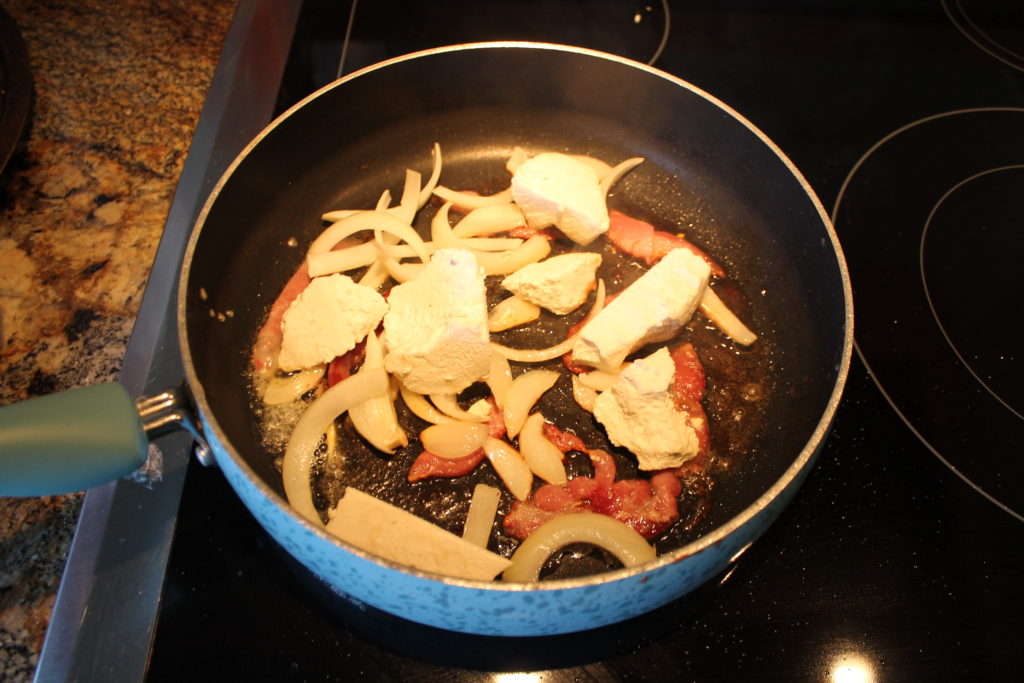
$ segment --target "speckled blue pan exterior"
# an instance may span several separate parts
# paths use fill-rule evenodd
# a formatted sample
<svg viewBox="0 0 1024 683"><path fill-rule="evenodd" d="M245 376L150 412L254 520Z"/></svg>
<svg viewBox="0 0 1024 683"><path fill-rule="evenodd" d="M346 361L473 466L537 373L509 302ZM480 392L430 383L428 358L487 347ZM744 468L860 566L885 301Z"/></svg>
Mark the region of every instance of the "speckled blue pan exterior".
<svg viewBox="0 0 1024 683"><path fill-rule="evenodd" d="M523 585L455 580L422 573L381 560L338 540L299 517L217 441L210 444L228 481L257 520L282 547L339 593L410 620L450 630L487 635L512 636L546 635L581 631L624 620L655 609L691 591L719 573L775 519L798 488L809 467L805 467L759 511L732 528L722 529L681 551L660 558L654 565L636 571L623 570L585 579ZM213 433L210 425L204 424L207 433Z"/></svg>
<svg viewBox="0 0 1024 683"><path fill-rule="evenodd" d="M278 493L252 470L218 423L203 377L197 372L189 342L188 308L195 305L201 283L190 282L189 275L205 219L232 173L262 141L273 135L275 125L338 84L315 93L277 120L239 156L214 190L199 219L186 253L178 299L178 320L185 371L207 439L222 471L249 510L281 546L339 593L401 617L450 630L479 634L514 636L557 634L594 628L645 613L684 595L719 573L769 526L791 499L814 462L835 413L847 375L853 347L852 302L849 279L838 241L819 200L793 165L767 137L729 107L691 85L646 66L601 53L562 46L516 43L492 43L437 49L396 59L351 75L339 83L382 74L411 60L451 59L453 53L531 51L536 58L558 60L567 53L596 70L612 61L616 69L638 70L646 77L664 78L666 88L687 90L687 95L705 98L718 120L728 120L769 153L780 170L780 180L802 197L812 235L808 238L838 276L829 311L839 310L835 346L825 371L836 381L815 419L808 420L808 438L779 477L734 516L687 546L668 552L649 565L577 579L525 584L456 580L413 570L375 557L333 538L292 511ZM665 119L667 128L674 129L674 119ZM463 55L471 60L485 53Z"/></svg>

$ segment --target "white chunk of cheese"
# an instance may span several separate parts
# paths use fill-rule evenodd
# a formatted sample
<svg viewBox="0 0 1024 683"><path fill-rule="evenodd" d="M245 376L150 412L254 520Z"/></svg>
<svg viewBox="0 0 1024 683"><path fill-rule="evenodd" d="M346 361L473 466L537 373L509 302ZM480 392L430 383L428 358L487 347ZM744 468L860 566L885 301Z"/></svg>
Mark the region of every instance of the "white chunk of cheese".
<svg viewBox="0 0 1024 683"><path fill-rule="evenodd" d="M699 440L686 412L676 409L670 390L675 372L675 364L666 348L662 347L650 355L632 363L608 390L600 393L594 401L593 412L598 421L604 426L612 443L625 448L636 455L641 470L655 470L678 467L696 455L699 449Z"/></svg>
<svg viewBox="0 0 1024 683"><path fill-rule="evenodd" d="M573 348L572 360L606 370L616 370L628 354L646 344L670 339L690 318L698 306L709 281L710 267L702 258L685 249L674 249L621 293L580 330L579 337Z"/></svg>
<svg viewBox="0 0 1024 683"><path fill-rule="evenodd" d="M601 262L601 254L585 252L561 254L533 264L526 265L502 280L502 286L522 299L547 309L558 315L564 315L574 310L584 303L590 291L594 288L596 271Z"/></svg>
<svg viewBox="0 0 1024 683"><path fill-rule="evenodd" d="M509 560L404 510L349 486L337 505L330 513L326 530L335 536L365 551L394 562L421 570L463 579L491 580L512 564Z"/></svg>
<svg viewBox="0 0 1024 683"><path fill-rule="evenodd" d="M388 308L388 304L381 295L374 290L356 283L347 276L340 274L314 278L289 306L282 319L282 343L278 361L279 367L288 372L328 362L350 350L378 325Z"/></svg>
<svg viewBox="0 0 1024 683"><path fill-rule="evenodd" d="M586 245L608 230L609 218L604 194L601 190L596 172L591 167L570 156L558 153L542 153L527 160L517 167L511 181L511 190L514 201L521 208L529 227L539 229L553 225L579 245Z"/></svg>
<svg viewBox="0 0 1024 683"><path fill-rule="evenodd" d="M384 362L387 371L397 376L408 389L422 394L441 393L453 394L488 376L491 353L487 323L485 275L471 252L465 249L439 249L419 275L393 288L388 299L390 309L384 317L384 340L387 351Z"/></svg>

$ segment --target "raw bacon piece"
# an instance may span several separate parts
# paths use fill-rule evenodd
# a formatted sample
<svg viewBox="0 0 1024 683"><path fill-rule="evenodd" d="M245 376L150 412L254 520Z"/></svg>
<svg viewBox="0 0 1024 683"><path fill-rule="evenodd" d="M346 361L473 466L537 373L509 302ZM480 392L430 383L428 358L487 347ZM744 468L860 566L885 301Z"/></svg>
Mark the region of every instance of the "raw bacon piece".
<svg viewBox="0 0 1024 683"><path fill-rule="evenodd" d="M282 339L282 321L285 313L293 301L311 282L305 259L285 285L272 305L266 321L257 334L253 349L252 360L254 368L258 371L264 371L274 366L281 347Z"/></svg>
<svg viewBox="0 0 1024 683"><path fill-rule="evenodd" d="M675 372L672 387L676 407L689 412L700 405L706 389L706 374L703 366L692 343L686 342L673 350L670 355L675 364Z"/></svg>
<svg viewBox="0 0 1024 683"><path fill-rule="evenodd" d="M563 453L567 453L574 450L584 452L588 451L586 445L580 437L575 434L560 429L552 423L545 422L542 429L544 436L556 446Z"/></svg>
<svg viewBox="0 0 1024 683"><path fill-rule="evenodd" d="M364 361L366 344L365 339L357 343L355 347L344 354L333 359L328 367L327 375L328 387L332 386L337 383L350 376L354 368Z"/></svg>
<svg viewBox="0 0 1024 683"><path fill-rule="evenodd" d="M557 238L556 231L551 228L538 229L532 228L527 225L522 225L513 228L507 232L512 237L524 239L528 239L533 236L538 235L550 241L555 241Z"/></svg>
<svg viewBox="0 0 1024 683"><path fill-rule="evenodd" d="M478 466L485 456L482 448L460 458L443 458L429 451L423 450L414 461L407 475L407 481L412 482L431 477L441 477L452 478L466 475ZM491 408L488 426L490 436L501 440L506 434L506 428L503 417L503 412L499 410L493 397L487 397Z"/></svg>
<svg viewBox="0 0 1024 683"><path fill-rule="evenodd" d="M691 343L686 342L672 351L671 356L675 364L675 370L672 388L676 407L689 413L689 425L695 430L700 445L697 456L690 462L703 463L710 450L710 437L707 417L702 402L706 388L706 373L694 347Z"/></svg>
<svg viewBox="0 0 1024 683"><path fill-rule="evenodd" d="M443 458L428 451L423 451L414 461L407 475L408 482L412 482L431 477L441 477L452 478L466 475L478 466L485 456L483 449L478 449L471 454L458 458Z"/></svg>
<svg viewBox="0 0 1024 683"><path fill-rule="evenodd" d="M546 521L559 514L572 511L589 511L610 516L628 525L646 538L657 536L670 526L679 516L676 499L682 491L682 484L672 472L659 472L651 480L635 479L615 481L616 470L614 460L610 454L600 450L590 450L589 454L595 470L593 477L575 477L564 486L549 485L541 486L527 502L515 501L503 521L505 531L521 541Z"/></svg>
<svg viewBox="0 0 1024 683"><path fill-rule="evenodd" d="M652 224L631 217L616 210L609 210L610 221L607 236L610 242L619 250L643 261L648 266L652 266L675 248L684 248L705 260L711 268L712 274L718 277L725 277L725 272L708 254L679 234L655 230Z"/></svg>

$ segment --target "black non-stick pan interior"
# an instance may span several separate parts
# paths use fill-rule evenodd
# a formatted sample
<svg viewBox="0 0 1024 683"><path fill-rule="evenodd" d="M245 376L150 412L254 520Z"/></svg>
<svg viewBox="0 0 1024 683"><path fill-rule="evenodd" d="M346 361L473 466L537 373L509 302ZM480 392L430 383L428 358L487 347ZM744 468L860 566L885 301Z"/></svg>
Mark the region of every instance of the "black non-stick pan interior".
<svg viewBox="0 0 1024 683"><path fill-rule="evenodd" d="M231 172L206 214L191 262L186 298L187 344L214 421L248 465L278 492L282 490L272 454L265 451L254 416L247 378L250 344L276 294L300 263L311 239L323 229L320 214L334 208L371 208L385 187L398 197L406 167L429 174L433 142L441 143L445 164L441 182L455 188L492 192L508 185L504 163L513 147L590 154L613 164L636 155L647 160L618 183L608 203L665 228L677 226L724 265L731 278L720 284L722 293L762 337L752 351L740 351L699 319L690 328L714 359L708 361L712 440L723 457L709 514L692 533L699 533L730 519L768 489L807 445L833 392L841 364L845 318L842 277L823 217L799 178L765 139L696 90L635 65L574 52L509 47L447 52L391 63L325 90L276 123ZM451 482L407 488L409 497L452 499ZM388 462L396 482L409 465ZM570 402L566 384L549 401ZM760 395L749 396L752 377Z"/></svg>

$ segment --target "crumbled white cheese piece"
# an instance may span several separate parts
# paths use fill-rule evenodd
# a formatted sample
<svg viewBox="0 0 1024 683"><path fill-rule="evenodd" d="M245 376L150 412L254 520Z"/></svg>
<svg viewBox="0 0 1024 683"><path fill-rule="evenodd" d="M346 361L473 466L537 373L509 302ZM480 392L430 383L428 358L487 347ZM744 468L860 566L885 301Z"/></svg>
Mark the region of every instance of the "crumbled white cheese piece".
<svg viewBox="0 0 1024 683"><path fill-rule="evenodd" d="M289 306L282 319L282 344L277 365L283 370L289 372L328 362L350 350L378 325L388 308L388 303L373 289L357 284L346 275L334 274L329 276L314 278Z"/></svg>
<svg viewBox="0 0 1024 683"><path fill-rule="evenodd" d="M609 218L604 195L600 188L596 172L583 162L561 153L542 153L527 160L517 167L511 181L512 198L522 210L529 226L538 229L554 225L573 241L581 245L586 245L608 230Z"/></svg>
<svg viewBox="0 0 1024 683"><path fill-rule="evenodd" d="M699 449L699 440L686 411L676 410L670 390L675 372L675 364L666 348L662 347L650 355L634 362L620 374L618 380L607 390L600 393L594 401L593 412L598 421L604 426L612 443L625 448L637 456L640 470L655 470L678 467L696 455Z"/></svg>
<svg viewBox="0 0 1024 683"><path fill-rule="evenodd" d="M558 315L564 315L576 309L585 302L588 294L594 287L596 271L601 262L601 254L585 252L563 254L535 263L527 265L502 280L502 286L515 294L522 299L547 309Z"/></svg>
<svg viewBox="0 0 1024 683"><path fill-rule="evenodd" d="M616 370L628 354L646 344L670 339L690 318L698 306L709 281L710 267L702 258L682 248L671 251L605 307L581 329L571 357L574 361L607 370Z"/></svg>
<svg viewBox="0 0 1024 683"><path fill-rule="evenodd" d="M393 288L388 299L390 309L384 317L385 368L400 379L407 388L418 393L455 393L488 376L491 353L487 323L485 275L472 253L465 249L440 249L433 255L428 265L414 278Z"/></svg>

